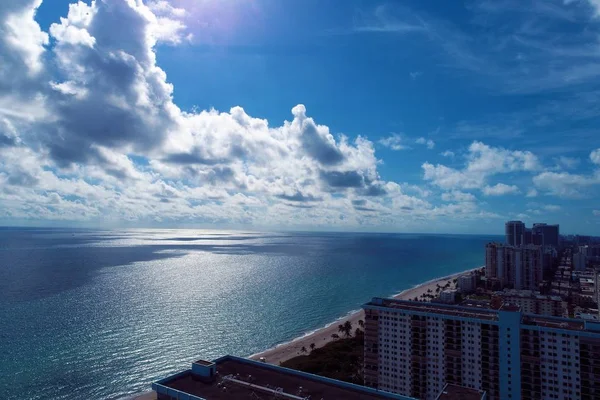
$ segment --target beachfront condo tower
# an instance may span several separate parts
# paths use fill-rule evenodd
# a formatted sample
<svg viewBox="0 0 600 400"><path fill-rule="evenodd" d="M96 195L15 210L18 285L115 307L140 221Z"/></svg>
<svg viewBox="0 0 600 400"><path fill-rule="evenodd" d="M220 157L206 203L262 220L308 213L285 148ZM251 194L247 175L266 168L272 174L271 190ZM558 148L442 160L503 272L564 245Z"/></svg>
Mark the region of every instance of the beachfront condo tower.
<svg viewBox="0 0 600 400"><path fill-rule="evenodd" d="M434 400L445 384L454 384L486 392L486 399L493 400L538 399L591 400L600 398L600 323L596 322L543 316L523 313L518 305L505 304L498 310L379 298L375 298L365 305L365 334L364 377L366 386L421 399Z"/></svg>

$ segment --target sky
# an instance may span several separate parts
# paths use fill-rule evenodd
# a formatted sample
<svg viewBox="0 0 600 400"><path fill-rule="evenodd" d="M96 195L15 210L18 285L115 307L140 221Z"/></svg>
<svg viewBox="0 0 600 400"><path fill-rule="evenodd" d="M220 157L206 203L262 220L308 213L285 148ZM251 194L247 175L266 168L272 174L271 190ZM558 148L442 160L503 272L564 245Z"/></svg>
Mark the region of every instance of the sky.
<svg viewBox="0 0 600 400"><path fill-rule="evenodd" d="M464 233L502 233L505 220L560 223L562 233L600 235L600 0L367 1L325 0L98 0L89 2L66 0L18 0L0 3L0 225L119 227L146 227Z"/></svg>

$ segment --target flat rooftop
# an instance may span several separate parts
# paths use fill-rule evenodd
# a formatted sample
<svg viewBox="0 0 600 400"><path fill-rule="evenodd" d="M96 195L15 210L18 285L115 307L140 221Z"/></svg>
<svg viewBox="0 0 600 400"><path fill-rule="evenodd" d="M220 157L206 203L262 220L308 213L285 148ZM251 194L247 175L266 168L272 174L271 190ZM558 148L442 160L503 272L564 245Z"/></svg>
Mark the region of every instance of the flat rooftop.
<svg viewBox="0 0 600 400"><path fill-rule="evenodd" d="M340 399L353 400L366 400L402 398L408 398L381 392L370 393L339 384L325 382L320 380L316 377L304 376L282 368L271 366L257 362L244 362L232 357L228 357L222 361L216 360L216 380L206 383L196 379L191 370L160 382L161 385L208 400L233 399L247 400L265 399L296 400L304 398L330 400Z"/></svg>
<svg viewBox="0 0 600 400"><path fill-rule="evenodd" d="M436 400L481 400L486 392L474 389L456 385L452 384L447 384L439 395Z"/></svg>
<svg viewBox="0 0 600 400"><path fill-rule="evenodd" d="M436 303L409 301L393 299L381 299L377 298L365 305L366 306L374 306L385 307L409 311L440 314L458 317L473 318L494 321L498 320L498 316L496 311L470 307L463 307L451 305L449 306L444 306Z"/></svg>
<svg viewBox="0 0 600 400"><path fill-rule="evenodd" d="M585 324L583 320L571 319L553 319L548 317L536 316L530 314L523 317L522 323L524 329L528 325L536 326L559 329L573 330L577 331L581 331L585 330Z"/></svg>

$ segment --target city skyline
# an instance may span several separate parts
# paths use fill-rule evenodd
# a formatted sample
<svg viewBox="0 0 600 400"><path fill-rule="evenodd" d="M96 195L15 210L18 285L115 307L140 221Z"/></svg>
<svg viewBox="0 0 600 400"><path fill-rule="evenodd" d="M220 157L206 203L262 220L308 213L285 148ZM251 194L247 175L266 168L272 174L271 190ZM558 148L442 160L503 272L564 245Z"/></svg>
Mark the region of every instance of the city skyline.
<svg viewBox="0 0 600 400"><path fill-rule="evenodd" d="M594 200L600 193L600 147L594 127L600 116L595 105L600 77L597 71L600 6L594 1L503 2L473 1L436 7L418 2L303 2L301 6L273 1L195 2L180 0L78 2L30 0L0 6L0 200L0 225L28 226L147 227L460 233L502 234L505 220L560 224L562 234L600 235L600 208Z"/></svg>

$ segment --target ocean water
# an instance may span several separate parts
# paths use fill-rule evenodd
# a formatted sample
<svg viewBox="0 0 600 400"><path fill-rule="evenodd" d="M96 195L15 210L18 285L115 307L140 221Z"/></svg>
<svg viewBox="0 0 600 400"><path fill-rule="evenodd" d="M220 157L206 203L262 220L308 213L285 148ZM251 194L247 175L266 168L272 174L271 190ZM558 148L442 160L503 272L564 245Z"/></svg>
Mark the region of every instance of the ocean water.
<svg viewBox="0 0 600 400"><path fill-rule="evenodd" d="M372 297L392 295L424 281L482 265L484 261L484 243L500 238L493 236L323 233L261 233L189 230L126 230L104 231L89 230L0 228L0 399L121 399L148 389L153 380L188 367L197 358L209 359L227 354L246 356L314 330L356 309Z"/></svg>

